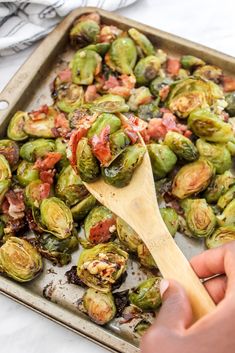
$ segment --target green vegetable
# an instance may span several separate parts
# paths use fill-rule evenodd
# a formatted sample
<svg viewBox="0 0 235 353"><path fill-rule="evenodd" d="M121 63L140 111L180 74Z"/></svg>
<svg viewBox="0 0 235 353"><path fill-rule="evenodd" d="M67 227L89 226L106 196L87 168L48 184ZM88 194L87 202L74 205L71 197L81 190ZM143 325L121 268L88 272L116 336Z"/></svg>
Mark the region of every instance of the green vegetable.
<svg viewBox="0 0 235 353"><path fill-rule="evenodd" d="M111 94L107 94L95 99L90 107L92 111L107 113L127 112L129 110L129 106L125 103L125 99L123 97L116 95Z"/></svg>
<svg viewBox="0 0 235 353"><path fill-rule="evenodd" d="M121 121L120 120L115 114L107 113L101 113L92 125L88 132L87 136L89 139L93 137L95 135L99 136L101 132L105 127L109 125L110 127L110 132L111 134L120 129L121 125Z"/></svg>
<svg viewBox="0 0 235 353"><path fill-rule="evenodd" d="M136 253L137 251L138 245L142 244L142 242L140 238L136 232L123 220L119 217L117 217L116 221L117 231L118 237L120 241L124 246L128 248L129 251Z"/></svg>
<svg viewBox="0 0 235 353"><path fill-rule="evenodd" d="M31 182L39 179L39 173L37 169L35 169L34 164L23 160L19 165L17 169L17 177L18 181L22 186L26 186Z"/></svg>
<svg viewBox="0 0 235 353"><path fill-rule="evenodd" d="M209 248L213 248L224 245L225 244L234 240L235 240L235 226L223 226L225 227L220 227L210 236L206 238L206 246Z"/></svg>
<svg viewBox="0 0 235 353"><path fill-rule="evenodd" d="M135 65L137 57L137 52L136 47L132 39L127 37L120 37L113 41L110 48L109 53L108 51L109 56L108 61L106 59L106 63L114 70L119 72L123 74L127 74L128 75L133 73L133 69Z"/></svg>
<svg viewBox="0 0 235 353"><path fill-rule="evenodd" d="M156 54L155 53L155 50L152 44L146 36L134 28L132 28L128 30L128 33L135 43L140 49L143 54L147 56Z"/></svg>
<svg viewBox="0 0 235 353"><path fill-rule="evenodd" d="M85 218L86 216L96 204L97 202L93 195L89 195L77 204L71 208L71 210L74 220L79 221Z"/></svg>
<svg viewBox="0 0 235 353"><path fill-rule="evenodd" d="M153 55L151 55L144 58L140 59L135 67L134 72L135 78L136 76L136 81L138 85L146 85L155 78L158 74L161 64L160 59Z"/></svg>
<svg viewBox="0 0 235 353"><path fill-rule="evenodd" d="M204 194L205 198L206 198L207 202L212 203L217 202L219 198L223 195L228 191L229 187L235 183L235 179L231 172L230 171L226 171L226 172L220 175L215 176L215 177L212 182L208 187Z"/></svg>
<svg viewBox="0 0 235 353"><path fill-rule="evenodd" d="M40 138L27 142L21 146L20 151L20 157L25 160L29 162L35 162L37 158L39 158L44 157L47 153L56 151L55 150L55 143L53 140Z"/></svg>
<svg viewBox="0 0 235 353"><path fill-rule="evenodd" d="M183 159L187 161L193 161L198 158L198 153L197 149L194 145L189 138L186 137L179 133L172 131L168 131L165 137L164 142L180 159Z"/></svg>
<svg viewBox="0 0 235 353"><path fill-rule="evenodd" d="M22 111L19 111L15 113L13 117L12 117L8 126L7 133L8 138L13 140L16 141L22 141L27 139L28 137L29 136L25 133L24 128L25 121L28 120L28 115L27 113Z"/></svg>
<svg viewBox="0 0 235 353"><path fill-rule="evenodd" d="M149 155L151 162L153 174L155 179L157 180L165 177L174 167L177 161L177 158L175 154L171 150L168 146L154 143L147 145Z"/></svg>
<svg viewBox="0 0 235 353"><path fill-rule="evenodd" d="M179 224L178 215L174 209L169 207L165 207L167 208L160 208L160 212L163 219L169 231L173 237L174 237L178 229Z"/></svg>
<svg viewBox="0 0 235 353"><path fill-rule="evenodd" d="M161 277L151 277L153 278L149 278L141 283L135 288L130 292L129 297L130 302L135 305L141 309L145 311L153 310L155 311L160 306L162 302L161 300L160 289L159 290L160 285Z"/></svg>
<svg viewBox="0 0 235 353"><path fill-rule="evenodd" d="M86 138L82 138L79 142L77 146L76 157L77 155L77 168L80 176L83 181L88 182L92 182L96 180L99 177L100 173L100 168L97 160L92 153L90 145L88 143L88 139Z"/></svg>

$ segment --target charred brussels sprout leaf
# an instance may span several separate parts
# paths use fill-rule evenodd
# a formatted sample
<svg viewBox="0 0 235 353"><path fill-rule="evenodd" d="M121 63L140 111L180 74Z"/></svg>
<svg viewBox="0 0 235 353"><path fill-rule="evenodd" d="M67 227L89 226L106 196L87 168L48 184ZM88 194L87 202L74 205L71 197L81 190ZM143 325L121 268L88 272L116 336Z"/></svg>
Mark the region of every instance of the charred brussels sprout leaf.
<svg viewBox="0 0 235 353"><path fill-rule="evenodd" d="M41 138L34 140L26 143L21 146L20 151L20 157L25 160L29 162L35 162L37 158L44 157L47 153L52 152L55 150L55 144L53 140L47 139L39 139Z"/></svg>
<svg viewBox="0 0 235 353"><path fill-rule="evenodd" d="M17 164L19 159L19 148L16 142L6 139L2 139L4 140L0 140L0 155L3 155L7 160L10 166L14 169Z"/></svg>
<svg viewBox="0 0 235 353"><path fill-rule="evenodd" d="M199 58L196 57L191 55L185 55L181 57L181 64L183 68L187 70L191 70L201 66L204 66L205 64L205 62Z"/></svg>
<svg viewBox="0 0 235 353"><path fill-rule="evenodd" d="M155 50L152 44L148 38L137 30L133 28L129 29L128 33L135 43L140 49L143 54L147 56L153 55L155 54Z"/></svg>
<svg viewBox="0 0 235 353"><path fill-rule="evenodd" d="M96 52L102 56L108 51L110 47L110 43L103 42L103 43L90 44L90 45L85 47L84 49L92 50Z"/></svg>
<svg viewBox="0 0 235 353"><path fill-rule="evenodd" d="M11 180L9 179L5 180L0 181L0 206L1 206L4 199L6 193L10 188L11 184ZM0 238L1 240L1 235Z"/></svg>
<svg viewBox="0 0 235 353"><path fill-rule="evenodd" d="M147 146L149 155L151 162L153 174L155 179L157 180L165 177L174 167L176 163L177 159L176 155L174 154L168 146L153 143Z"/></svg>
<svg viewBox="0 0 235 353"><path fill-rule="evenodd" d="M79 21L73 26L70 32L70 40L72 45L79 48L85 45L90 43L94 43L97 41L99 33L100 33L100 27L98 22L88 18L87 19Z"/></svg>
<svg viewBox="0 0 235 353"><path fill-rule="evenodd" d="M122 112L126 112L129 110L129 106L125 103L125 99L118 95L108 94L102 96L98 98L93 101L93 105L91 106L91 110L99 112L110 113Z"/></svg>
<svg viewBox="0 0 235 353"><path fill-rule="evenodd" d="M133 89L132 93L127 103L129 107L132 111L137 111L138 107L143 104L146 104L152 101L152 96L148 87L145 87L143 86L136 89Z"/></svg>
<svg viewBox="0 0 235 353"><path fill-rule="evenodd" d="M193 75L202 79L209 80L213 81L217 83L220 79L222 75L222 71L220 68L210 65L205 65L201 67L194 71Z"/></svg>
<svg viewBox="0 0 235 353"><path fill-rule="evenodd" d="M157 267L157 266L151 254L148 249L144 243L138 245L137 250L138 259L143 266L150 269L156 269Z"/></svg>
<svg viewBox="0 0 235 353"><path fill-rule="evenodd" d="M111 45L110 49L108 53L108 61L106 57L106 62L112 69L121 73L126 74L128 75L133 73L133 69L135 65L137 57L137 52L136 47L132 39L127 37L120 37L113 41Z"/></svg>
<svg viewBox="0 0 235 353"><path fill-rule="evenodd" d="M207 237L206 242L206 246L209 248L215 248L219 246L221 246L227 243L235 240L235 226L225 226L223 227L219 227L211 236Z"/></svg>
<svg viewBox="0 0 235 353"><path fill-rule="evenodd" d="M174 237L178 229L179 223L178 215L174 209L169 207L165 207L167 208L161 208L160 211L163 220L172 236Z"/></svg>
<svg viewBox="0 0 235 353"><path fill-rule="evenodd" d="M203 138L208 141L212 142L225 143L229 141L234 139L232 127L230 124L223 121L213 113L206 109L198 109L191 113L188 120L188 127L198 136Z"/></svg>
<svg viewBox="0 0 235 353"><path fill-rule="evenodd" d="M0 249L0 269L10 277L19 282L27 282L35 278L42 270L43 265L41 256L33 246L27 241L21 238L9 237Z"/></svg>
<svg viewBox="0 0 235 353"><path fill-rule="evenodd" d="M96 245L100 243L104 243L109 241L116 230L116 222L115 218L113 214L110 210L103 206L97 206L91 210L86 218L84 223L84 227L86 238L90 244Z"/></svg>
<svg viewBox="0 0 235 353"><path fill-rule="evenodd" d="M77 273L82 282L89 287L96 289L104 293L109 293L115 283L126 270L128 254L113 243L108 243L106 244L99 244L90 249L83 250L78 260Z"/></svg>
<svg viewBox="0 0 235 353"><path fill-rule="evenodd" d="M96 204L97 202L93 195L90 195L88 196L77 204L71 208L71 210L73 217L76 221L79 221L85 218L86 216Z"/></svg>
<svg viewBox="0 0 235 353"><path fill-rule="evenodd" d="M69 159L68 161L66 152L67 146L67 142L61 138L57 138L55 141L55 151L60 153L62 157L61 158L57 165L59 166L59 170L60 169L68 165L69 163Z"/></svg>
<svg viewBox="0 0 235 353"><path fill-rule="evenodd" d="M79 86L75 84L71 84L66 88L68 89L62 89L58 91L58 96L56 102L56 106L62 111L67 113L71 113L72 112L81 106L84 102L84 91L82 86Z"/></svg>
<svg viewBox="0 0 235 353"><path fill-rule="evenodd" d="M150 86L150 90L152 94L156 97L159 97L160 95L160 91L166 87L167 87L172 83L172 79L165 77L157 77L151 82Z"/></svg>
<svg viewBox="0 0 235 353"><path fill-rule="evenodd" d="M26 203L29 206L38 208L43 199L49 196L50 192L50 185L48 184L43 183L41 180L36 180L32 181L26 186L25 191L24 190Z"/></svg>
<svg viewBox="0 0 235 353"><path fill-rule="evenodd" d="M74 170L71 165L69 165L63 169L59 174L56 186L56 195L64 201L67 205L71 206L79 202L87 196L88 192L83 183L81 179Z"/></svg>
<svg viewBox="0 0 235 353"><path fill-rule="evenodd" d="M225 99L227 103L227 105L226 110L231 117L234 117L235 115L235 92L231 92L231 93L226 94Z"/></svg>
<svg viewBox="0 0 235 353"><path fill-rule="evenodd" d="M120 155L120 154L130 143L131 142L128 136L121 130L119 130L114 133L110 135L110 145L112 157L112 161L117 157Z"/></svg>
<svg viewBox="0 0 235 353"><path fill-rule="evenodd" d="M130 292L129 297L130 302L141 309L145 311L151 310L155 311L161 304L161 300L160 289L159 290L160 285L161 277L153 277L146 280L141 283L135 288Z"/></svg>
<svg viewBox="0 0 235 353"><path fill-rule="evenodd" d="M28 120L28 115L26 112L18 111L18 113L17 111L13 117L12 117L7 130L7 137L15 141L22 141L27 139L28 137L27 133L24 130L24 125L26 120Z"/></svg>
<svg viewBox="0 0 235 353"><path fill-rule="evenodd" d="M204 195L207 201L207 202L212 203L217 202L220 197L228 191L229 187L235 183L235 179L234 177L230 171L226 171L225 173L221 175L217 175L207 189Z"/></svg>
<svg viewBox="0 0 235 353"><path fill-rule="evenodd" d="M85 293L82 299L83 299L83 304L84 308L90 319L99 325L104 325L106 324L113 319L116 313L116 307L114 301L113 295L110 293L103 293L99 291L92 288L88 288Z"/></svg>
<svg viewBox="0 0 235 353"><path fill-rule="evenodd" d="M194 195L206 189L210 183L214 175L214 169L213 165L209 161L202 159L191 163L190 163L182 167L178 172L175 177L173 181L172 190L172 194L178 198L183 199L192 195Z"/></svg>
<svg viewBox="0 0 235 353"><path fill-rule="evenodd" d="M234 185L227 189L227 190L224 194L219 197L217 204L220 209L224 209L228 204L230 202L234 199L235 195L235 185ZM235 180L233 176L233 185Z"/></svg>
<svg viewBox="0 0 235 353"><path fill-rule="evenodd" d="M229 202L223 211L223 213L222 214L217 216L218 223L222 226L227 226L231 225L235 226L235 199L234 199L230 202Z"/></svg>
<svg viewBox="0 0 235 353"><path fill-rule="evenodd" d="M155 78L158 74L161 64L160 60L156 56L152 55L139 60L139 61L135 67L134 72L136 79L137 84L140 85L146 85Z"/></svg>
<svg viewBox="0 0 235 353"><path fill-rule="evenodd" d="M82 138L79 142L77 148L76 154L77 158L77 168L80 176L83 181L88 182L92 182L96 180L99 177L100 173L100 168L97 160L92 153L91 147L89 146L87 138Z"/></svg>
<svg viewBox="0 0 235 353"><path fill-rule="evenodd" d="M141 105L138 107L137 116L143 120L148 122L149 121L154 118L159 118L161 117L161 113L159 108L158 106L158 102L157 100L151 103Z"/></svg>
<svg viewBox="0 0 235 353"><path fill-rule="evenodd" d="M116 224L118 237L121 243L128 248L129 251L136 253L137 251L138 245L142 244L142 242L140 238L136 232L123 220L119 217L117 217Z"/></svg>
<svg viewBox="0 0 235 353"><path fill-rule="evenodd" d="M226 170L230 169L232 165L232 161L230 153L224 144L215 143L211 143L207 142L202 139L198 139L196 143L197 148L199 152L200 156L208 160L213 164L215 168L217 173L220 174L224 173Z"/></svg>
<svg viewBox="0 0 235 353"><path fill-rule="evenodd" d="M110 127L110 132L111 134L120 129L121 125L121 121L115 114L107 113L101 113L92 125L88 132L87 136L89 139L91 138L95 135L99 136L102 130L109 125Z"/></svg>
<svg viewBox="0 0 235 353"><path fill-rule="evenodd" d="M144 320L142 320L136 324L134 328L134 332L139 336L142 337L148 329L149 327L150 329L151 323L149 321L142 319Z"/></svg>
<svg viewBox="0 0 235 353"><path fill-rule="evenodd" d="M0 154L0 181L3 181L7 179L11 179L12 175L11 171L10 166L7 160L4 156L5 155Z"/></svg>
<svg viewBox="0 0 235 353"><path fill-rule="evenodd" d="M73 225L73 221L72 214L70 210L63 201L55 197L51 197L43 200L40 206L40 210L41 220L42 224L46 227L49 232L57 237L57 238L62 239L68 238L71 234Z"/></svg>
<svg viewBox="0 0 235 353"><path fill-rule="evenodd" d="M122 152L120 156L116 158L114 162L112 162L110 166L102 168L102 174L104 181L116 187L123 187L129 184L132 178L133 174L136 169L141 163L145 152L145 148L141 145L135 144L136 145L129 146Z"/></svg>
<svg viewBox="0 0 235 353"><path fill-rule="evenodd" d="M183 159L187 161L193 161L198 158L198 152L196 148L190 139L178 133L173 131L169 131L166 135L164 140L164 144L165 144L181 159Z"/></svg>
<svg viewBox="0 0 235 353"><path fill-rule="evenodd" d="M23 160L19 165L17 169L17 177L18 181L22 186L26 186L31 182L39 179L39 174L38 170L34 168L34 164Z"/></svg>

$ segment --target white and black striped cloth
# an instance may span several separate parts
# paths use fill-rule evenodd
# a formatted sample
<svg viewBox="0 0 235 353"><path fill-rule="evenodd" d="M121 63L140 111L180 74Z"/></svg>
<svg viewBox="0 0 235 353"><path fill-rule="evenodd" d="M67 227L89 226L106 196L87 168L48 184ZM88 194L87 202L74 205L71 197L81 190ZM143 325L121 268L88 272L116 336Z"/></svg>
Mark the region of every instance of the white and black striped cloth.
<svg viewBox="0 0 235 353"><path fill-rule="evenodd" d="M20 0L16 1L10 0L0 0L0 57L16 53L26 48L36 41L40 39L50 32L58 22L72 10L79 7L94 6L102 8L111 11L115 10L122 7L127 6L135 2L137 0Z"/></svg>

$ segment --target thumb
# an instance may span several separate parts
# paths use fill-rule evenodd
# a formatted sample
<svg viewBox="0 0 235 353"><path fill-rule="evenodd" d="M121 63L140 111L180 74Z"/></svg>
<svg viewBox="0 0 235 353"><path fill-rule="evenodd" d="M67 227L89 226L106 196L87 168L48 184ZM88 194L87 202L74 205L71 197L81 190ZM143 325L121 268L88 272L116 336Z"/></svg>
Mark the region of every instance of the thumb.
<svg viewBox="0 0 235 353"><path fill-rule="evenodd" d="M193 318L192 310L191 305L185 291L181 285L177 281L162 279L160 286L160 290L162 298L162 306L155 322L157 326L163 326L171 329L180 330L186 329L188 327L192 324Z"/></svg>

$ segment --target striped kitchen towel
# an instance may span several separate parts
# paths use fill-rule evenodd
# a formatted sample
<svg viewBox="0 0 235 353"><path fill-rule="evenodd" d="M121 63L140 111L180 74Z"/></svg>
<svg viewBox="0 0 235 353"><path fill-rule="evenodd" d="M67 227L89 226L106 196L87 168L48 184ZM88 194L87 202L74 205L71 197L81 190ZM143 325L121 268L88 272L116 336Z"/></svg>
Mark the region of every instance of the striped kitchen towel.
<svg viewBox="0 0 235 353"><path fill-rule="evenodd" d="M87 6L96 6L111 11L115 10L122 7L127 6L135 2L137 0L20 0L16 1L10 0L0 0L0 57L16 53L26 48L49 33L62 18L75 8Z"/></svg>

